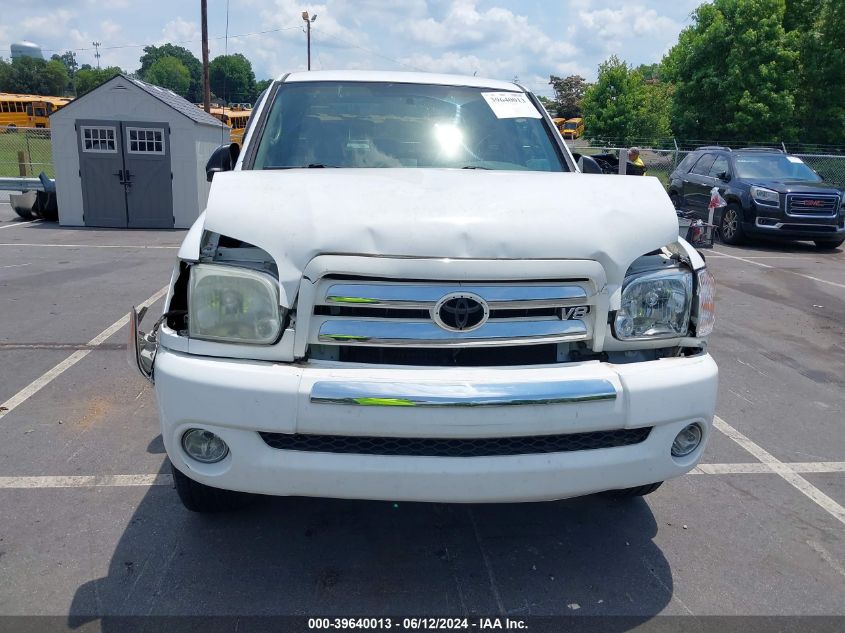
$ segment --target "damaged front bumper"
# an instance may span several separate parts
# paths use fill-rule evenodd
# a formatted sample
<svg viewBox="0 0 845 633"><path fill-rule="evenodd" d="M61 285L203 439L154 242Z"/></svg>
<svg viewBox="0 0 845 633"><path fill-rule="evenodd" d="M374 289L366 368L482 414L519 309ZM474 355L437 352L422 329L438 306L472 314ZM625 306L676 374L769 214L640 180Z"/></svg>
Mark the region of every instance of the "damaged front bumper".
<svg viewBox="0 0 845 633"><path fill-rule="evenodd" d="M130 366L138 370L140 374L150 382L154 384L154 365L158 347L157 333L163 318L158 320L148 334L140 330L140 325L147 311L147 307L142 307L139 311L133 306L129 315L129 329L127 347L127 360Z"/></svg>

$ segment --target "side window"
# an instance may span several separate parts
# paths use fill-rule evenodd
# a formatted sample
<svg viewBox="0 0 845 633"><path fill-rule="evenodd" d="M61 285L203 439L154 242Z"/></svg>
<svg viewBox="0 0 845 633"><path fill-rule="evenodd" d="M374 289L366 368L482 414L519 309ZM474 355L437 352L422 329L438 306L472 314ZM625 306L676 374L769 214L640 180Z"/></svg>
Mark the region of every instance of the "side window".
<svg viewBox="0 0 845 633"><path fill-rule="evenodd" d="M694 163L698 155L692 151L681 161L676 169L679 173L684 174L688 172L690 168Z"/></svg>
<svg viewBox="0 0 845 633"><path fill-rule="evenodd" d="M721 174L729 171L729 166L727 157L723 156L718 156L715 160L710 170L709 171L709 175L713 177L717 177Z"/></svg>
<svg viewBox="0 0 845 633"><path fill-rule="evenodd" d="M116 127L109 127L81 126L81 130L83 143L83 151L89 153L117 153L115 138Z"/></svg>
<svg viewBox="0 0 845 633"><path fill-rule="evenodd" d="M701 175L708 175L711 168L715 160L715 155L708 153L701 156L692 169L690 173Z"/></svg>

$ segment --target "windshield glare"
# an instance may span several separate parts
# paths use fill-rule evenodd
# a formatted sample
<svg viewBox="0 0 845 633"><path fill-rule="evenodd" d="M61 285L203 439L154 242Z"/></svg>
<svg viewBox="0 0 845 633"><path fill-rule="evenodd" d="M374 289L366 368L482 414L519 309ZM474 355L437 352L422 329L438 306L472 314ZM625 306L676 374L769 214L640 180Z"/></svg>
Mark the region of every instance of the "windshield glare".
<svg viewBox="0 0 845 633"><path fill-rule="evenodd" d="M749 155L740 155L735 158L736 171L738 176L742 178L770 179L775 180L792 180L817 182L822 179L809 167L798 158L779 154L753 156Z"/></svg>
<svg viewBox="0 0 845 633"><path fill-rule="evenodd" d="M271 107L254 163L254 169L276 169L305 167L386 168L442 167L511 170L562 171L567 170L538 111L537 117L499 118L482 95L496 90L470 87L389 83L343 82L303 82L281 86Z"/></svg>

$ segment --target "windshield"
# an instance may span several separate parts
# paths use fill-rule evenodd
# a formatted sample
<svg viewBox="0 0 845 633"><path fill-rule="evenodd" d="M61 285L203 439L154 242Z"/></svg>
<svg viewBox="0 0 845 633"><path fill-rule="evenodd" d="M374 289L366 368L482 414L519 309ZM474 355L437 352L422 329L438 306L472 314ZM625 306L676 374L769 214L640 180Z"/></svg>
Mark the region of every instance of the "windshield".
<svg viewBox="0 0 845 633"><path fill-rule="evenodd" d="M793 180L817 182L822 180L813 170L797 157L780 154L765 154L763 155L738 155L735 159L735 163L737 175L742 178L781 180Z"/></svg>
<svg viewBox="0 0 845 633"><path fill-rule="evenodd" d="M281 86L271 107L253 166L256 170L310 167L382 168L446 167L509 170L564 171L566 167L539 112L522 92L501 92L473 87L386 83L342 82L301 82Z"/></svg>
<svg viewBox="0 0 845 633"><path fill-rule="evenodd" d="M575 129L579 126L577 122L567 122L564 127L566 129Z"/></svg>

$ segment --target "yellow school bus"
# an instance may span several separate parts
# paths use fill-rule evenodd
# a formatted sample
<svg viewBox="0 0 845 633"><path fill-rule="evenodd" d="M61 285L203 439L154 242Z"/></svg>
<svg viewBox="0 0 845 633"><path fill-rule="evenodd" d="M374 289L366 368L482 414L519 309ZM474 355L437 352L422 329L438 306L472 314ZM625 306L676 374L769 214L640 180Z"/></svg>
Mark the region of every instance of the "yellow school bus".
<svg viewBox="0 0 845 633"><path fill-rule="evenodd" d="M71 98L5 93L0 93L0 129L29 128L49 128L49 115L70 102Z"/></svg>
<svg viewBox="0 0 845 633"><path fill-rule="evenodd" d="M230 141L235 143L242 144L245 127L252 110L240 107L230 108L212 107L210 113L213 116L224 123L231 128L230 137Z"/></svg>
<svg viewBox="0 0 845 633"><path fill-rule="evenodd" d="M563 134L564 126L566 122L566 118L564 118L557 117L552 119L553 122L558 129L561 134Z"/></svg>
<svg viewBox="0 0 845 633"><path fill-rule="evenodd" d="M562 133L564 138L572 140L579 138L584 134L584 124L582 118L570 118L563 124Z"/></svg>

